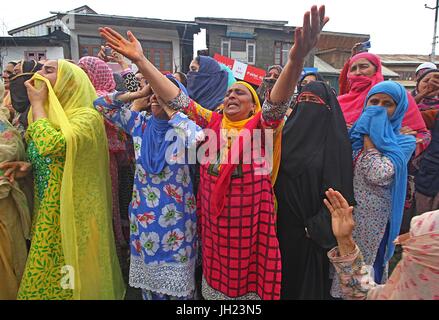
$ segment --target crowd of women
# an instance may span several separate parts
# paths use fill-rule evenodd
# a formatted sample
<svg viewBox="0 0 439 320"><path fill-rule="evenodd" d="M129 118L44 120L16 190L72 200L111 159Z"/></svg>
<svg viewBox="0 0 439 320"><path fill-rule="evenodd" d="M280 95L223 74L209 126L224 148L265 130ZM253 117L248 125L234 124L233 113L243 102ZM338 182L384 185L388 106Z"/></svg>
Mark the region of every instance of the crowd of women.
<svg viewBox="0 0 439 320"><path fill-rule="evenodd" d="M11 62L6 66L0 90L0 299L124 299L127 285L140 289L144 300L235 299L439 299L439 70L429 62L417 68L417 89L409 93L398 83L384 80L379 56L359 51L357 45L341 73L339 96L318 73L302 74L305 58L317 44L322 27L328 22L324 7L313 6L304 16L303 27L296 28L294 43L285 66L271 66L257 91L251 84L235 80L231 71L208 56L194 58L187 73L163 74L145 57L141 45L130 31L126 38L107 26L98 30L106 43L97 57L83 57L79 61L61 60ZM397 245L404 251L396 268L388 270ZM108 62L118 63L123 71L114 74ZM135 74L125 60L129 59L138 69ZM191 158L193 154L203 154L196 164ZM269 156L270 165L259 159ZM257 156L244 162L248 154ZM129 271L123 268L129 260Z"/></svg>

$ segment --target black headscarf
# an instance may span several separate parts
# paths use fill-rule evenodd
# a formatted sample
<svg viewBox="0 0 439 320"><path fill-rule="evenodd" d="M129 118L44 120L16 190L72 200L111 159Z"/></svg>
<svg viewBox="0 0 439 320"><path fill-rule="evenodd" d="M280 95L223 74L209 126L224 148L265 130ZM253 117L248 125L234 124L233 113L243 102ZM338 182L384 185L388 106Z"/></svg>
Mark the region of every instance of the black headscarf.
<svg viewBox="0 0 439 320"><path fill-rule="evenodd" d="M351 145L346 128L344 117L339 104L335 95L329 86L323 82L318 81L307 84L303 89L302 93L309 92L319 97L326 104L321 104L310 102L300 102L300 95L296 107L288 118L283 130L281 164L281 173L286 175L293 180L305 171L315 157L323 157L322 184L313 188L320 193L321 199L325 198L324 193L329 187L341 192L350 204L354 206L352 151ZM325 220L330 218L328 213L328 217L321 217Z"/></svg>
<svg viewBox="0 0 439 320"><path fill-rule="evenodd" d="M26 129L27 127L27 114L30 106L30 102L27 94L27 90L24 84L27 81L31 79L34 74L38 71L42 69L43 65L34 60L28 61L23 61L21 66L22 70L22 73L10 79L10 92L12 104L13 108L20 114L20 121Z"/></svg>
<svg viewBox="0 0 439 320"><path fill-rule="evenodd" d="M316 77L316 81L320 81L323 82L325 81L322 75L319 74L321 73L315 72L309 72L302 76L302 77L299 82L297 86L297 91L299 95L301 93L304 86L302 84L303 81L307 76L312 75Z"/></svg>

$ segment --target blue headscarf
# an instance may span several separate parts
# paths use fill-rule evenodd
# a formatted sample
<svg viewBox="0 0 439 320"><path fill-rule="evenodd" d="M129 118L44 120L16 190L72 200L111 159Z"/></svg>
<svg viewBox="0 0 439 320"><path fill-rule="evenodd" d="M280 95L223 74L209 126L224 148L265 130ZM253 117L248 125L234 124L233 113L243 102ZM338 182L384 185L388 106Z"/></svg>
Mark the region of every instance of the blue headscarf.
<svg viewBox="0 0 439 320"><path fill-rule="evenodd" d="M147 173L152 174L158 174L162 172L166 164L166 160L165 157L167 148L175 141L166 141L166 133L174 128L169 124L168 120L164 120L151 116L148 120L147 127L143 134L142 141L144 145L141 149L141 164ZM165 76L175 84L187 95L187 89L177 80L170 74Z"/></svg>
<svg viewBox="0 0 439 320"><path fill-rule="evenodd" d="M225 65L220 63L219 65L220 65L221 70L225 70L228 74L228 88L230 88L235 82L236 84L236 80L234 76L233 72L229 67Z"/></svg>
<svg viewBox="0 0 439 320"><path fill-rule="evenodd" d="M383 239L386 244L386 251L383 250L384 256L384 264L388 262L394 253L394 246L393 242L399 234L402 218L406 193L407 175L407 165L410 158L416 147L416 141L413 136L400 134L400 130L403 118L408 108L408 100L407 93L403 86L398 83L391 81L384 81L374 86L369 92L365 101L363 112L360 117L349 132L350 138L354 152L363 148L363 135L369 135L376 148L385 156L391 160L393 164L395 173L391 187L392 197L392 209L391 213L389 231L387 239ZM394 100L397 105L393 115L389 119L386 108L381 106L370 106L366 108L367 102L371 96L380 93L387 94Z"/></svg>
<svg viewBox="0 0 439 320"><path fill-rule="evenodd" d="M189 96L203 107L210 110L214 110L223 103L228 86L229 77L227 71L222 70L218 62L211 57L203 56L199 56L200 67L198 72L190 71L187 75L187 81Z"/></svg>

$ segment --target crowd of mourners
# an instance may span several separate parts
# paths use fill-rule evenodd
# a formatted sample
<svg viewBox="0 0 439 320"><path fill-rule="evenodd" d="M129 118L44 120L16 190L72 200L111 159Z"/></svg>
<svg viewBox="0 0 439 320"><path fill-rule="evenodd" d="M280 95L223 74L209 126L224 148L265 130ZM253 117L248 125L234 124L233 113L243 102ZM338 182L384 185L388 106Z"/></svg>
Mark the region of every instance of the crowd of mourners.
<svg viewBox="0 0 439 320"><path fill-rule="evenodd" d="M339 89L331 88L318 72L302 74L307 55L316 47L323 26L328 22L324 6L305 12L302 27L297 27L285 66L270 66L259 88L243 81L236 81L231 70L207 56L196 56L186 73L162 74L145 56L139 41L130 31L125 37L107 26L98 29L105 43L97 57L85 56L78 61L60 60L8 62L0 83L0 299L70 300L75 299L124 299L127 287L140 288L144 300L403 299L439 300L439 69L432 63L421 64L416 71L416 89L411 93L396 81L384 81L380 58L356 45L340 76ZM122 72L114 73L109 65L118 63ZM396 267L389 268L389 261L396 261ZM129 270L120 267L129 262Z"/></svg>

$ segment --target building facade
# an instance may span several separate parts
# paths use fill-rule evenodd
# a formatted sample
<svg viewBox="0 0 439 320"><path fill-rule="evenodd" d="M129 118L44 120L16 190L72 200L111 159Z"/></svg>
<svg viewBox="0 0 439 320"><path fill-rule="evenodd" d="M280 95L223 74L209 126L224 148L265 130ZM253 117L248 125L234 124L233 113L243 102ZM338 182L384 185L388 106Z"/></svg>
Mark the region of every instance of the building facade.
<svg viewBox="0 0 439 320"><path fill-rule="evenodd" d="M76 60L87 55L96 56L104 43L99 34L98 28L104 26L111 27L124 35L130 29L141 42L147 57L161 72L187 71L193 56L193 35L200 31L198 25L192 22L117 16L98 14L87 6L84 6L65 13L57 13L53 16L10 31L11 37L1 37L0 41L9 41L13 45L3 47L4 51L15 52L13 56L3 56L3 65L10 60L27 58L25 45L29 38L47 37L56 32L62 32L68 36L70 45L61 52L42 55L36 55L35 58L55 59L64 58ZM20 41L24 46L14 48L14 42Z"/></svg>

